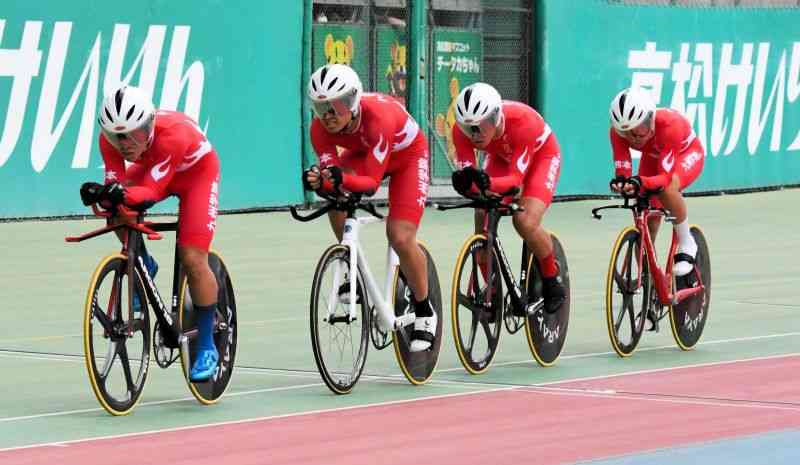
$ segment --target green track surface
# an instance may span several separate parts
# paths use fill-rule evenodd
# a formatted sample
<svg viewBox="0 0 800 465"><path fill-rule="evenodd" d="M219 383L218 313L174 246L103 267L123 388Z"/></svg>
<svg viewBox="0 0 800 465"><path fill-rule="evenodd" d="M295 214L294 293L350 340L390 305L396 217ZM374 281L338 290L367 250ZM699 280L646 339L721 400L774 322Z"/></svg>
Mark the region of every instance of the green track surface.
<svg viewBox="0 0 800 465"><path fill-rule="evenodd" d="M238 367L227 395L217 406L202 407L191 396L178 369L161 370L153 363L142 401L128 417L114 418L104 412L94 398L85 372L81 331L84 299L89 279L101 256L117 251L119 244L111 235L78 244L66 244L63 238L101 227L100 220L2 223L2 284L3 322L0 331L0 449L19 446L330 409L588 377L800 352L800 304L796 301L800 259L800 233L796 216L800 190L785 191L688 199L691 222L701 225L709 241L713 272L712 302L705 334L695 351L682 352L676 348L666 319L659 334L646 333L635 356L622 360L612 353L604 321L604 286L611 246L618 232L632 221L627 211L608 212L602 221L591 220L590 208L614 202L599 200L553 204L544 224L559 235L568 256L572 289L572 312L565 350L555 367L544 369L533 363L523 332L511 336L503 334L498 355L487 374L471 377L462 369L454 350L449 325L449 292L454 260L472 225L471 211L462 210L444 213L427 209L419 236L429 247L438 266L447 317L440 362L432 384L413 388L402 377L392 350L370 351L364 376L350 396L334 396L322 384L313 361L308 330L308 297L316 260L333 238L325 219L307 225L293 221L287 212L220 216L214 246L226 260L235 286L240 325ZM362 241L376 275L383 276L386 241L383 226L375 225L362 230ZM174 237L147 244L162 267L157 280L162 293L170 290ZM499 230L516 270L521 242L507 219ZM658 250L665 251L669 230L663 229Z"/></svg>

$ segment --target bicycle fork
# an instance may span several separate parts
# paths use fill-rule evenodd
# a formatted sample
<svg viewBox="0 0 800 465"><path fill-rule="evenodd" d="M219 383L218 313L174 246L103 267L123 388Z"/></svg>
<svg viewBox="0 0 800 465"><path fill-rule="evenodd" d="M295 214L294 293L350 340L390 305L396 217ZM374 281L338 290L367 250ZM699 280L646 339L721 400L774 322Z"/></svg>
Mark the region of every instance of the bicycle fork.
<svg viewBox="0 0 800 465"><path fill-rule="evenodd" d="M349 281L348 301L348 309L347 322L355 321L357 317L356 304L357 304L358 274L358 221L354 218L347 218L345 222L341 244L347 247L350 252L348 257L349 261L347 265L337 262L335 266L333 284L328 301L328 322L335 322L336 318L336 307L339 301L339 288L347 281ZM347 279L344 278L347 273Z"/></svg>

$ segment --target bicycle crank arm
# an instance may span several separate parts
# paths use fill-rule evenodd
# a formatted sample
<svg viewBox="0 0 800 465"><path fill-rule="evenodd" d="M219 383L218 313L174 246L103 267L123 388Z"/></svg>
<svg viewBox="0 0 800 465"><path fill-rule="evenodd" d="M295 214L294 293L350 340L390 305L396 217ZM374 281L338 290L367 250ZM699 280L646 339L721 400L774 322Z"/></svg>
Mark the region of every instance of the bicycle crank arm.
<svg viewBox="0 0 800 465"><path fill-rule="evenodd" d="M531 315L543 309L544 305L544 299L540 297L537 301L530 303L529 302L526 306L526 313L527 315Z"/></svg>
<svg viewBox="0 0 800 465"><path fill-rule="evenodd" d="M179 338L179 343L181 347L181 353L182 363L184 370L186 379L190 379L191 362L190 358L189 339L186 335L180 335Z"/></svg>
<svg viewBox="0 0 800 465"><path fill-rule="evenodd" d="M409 313L398 317L394 320L394 324L393 326L395 331L396 331L410 324L413 324L416 318L415 313Z"/></svg>
<svg viewBox="0 0 800 465"><path fill-rule="evenodd" d="M705 287L704 285L699 285L701 286L685 289L680 290L672 296L672 305L676 305L684 300L689 297L704 291Z"/></svg>

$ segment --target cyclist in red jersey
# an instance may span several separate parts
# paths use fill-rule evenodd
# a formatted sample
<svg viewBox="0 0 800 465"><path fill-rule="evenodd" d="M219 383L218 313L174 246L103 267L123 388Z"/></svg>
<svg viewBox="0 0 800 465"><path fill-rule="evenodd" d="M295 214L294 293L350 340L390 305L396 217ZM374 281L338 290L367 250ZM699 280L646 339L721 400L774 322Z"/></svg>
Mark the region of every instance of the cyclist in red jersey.
<svg viewBox="0 0 800 465"><path fill-rule="evenodd" d="M303 172L304 187L310 190L322 189L331 192L346 191L371 195L377 191L384 177L389 177L389 212L386 229L389 242L398 255L401 268L412 291L416 318L410 349L415 352L429 349L435 340L436 314L428 298L427 266L425 256L417 244L416 234L426 201L429 181L429 161L427 142L417 123L405 110L401 103L392 97L375 93L363 93L362 83L355 71L346 65L336 64L322 66L312 74L307 91L315 114L311 127L311 141L320 163ZM329 216L336 237L341 241L345 218L344 212L330 211ZM339 289L340 296L349 292L349 281Z"/></svg>
<svg viewBox="0 0 800 465"><path fill-rule="evenodd" d="M218 292L216 280L208 264L208 251L215 232L218 202L220 166L217 154L196 123L186 115L178 112L156 110L148 95L133 86L123 86L110 94L103 100L98 119L102 131L98 142L105 165L105 184L83 183L80 193L85 206L99 202L103 206L123 205L135 207L147 207L172 195L178 196L180 200L177 238L179 258L187 275L189 289L197 316L199 335L198 348L190 375L193 382L208 380L217 369L219 357L213 340L213 328ZM155 261L143 248L143 259L151 276L158 272ZM112 221L117 222L134 220L118 214ZM135 296L134 309L142 305Z"/></svg>
<svg viewBox="0 0 800 465"><path fill-rule="evenodd" d="M496 89L486 83L475 83L463 89L456 100L456 124L451 130L460 169L452 173L453 187L463 195L476 189L492 195L501 195L516 187L521 188L520 204L524 210L513 214L513 225L538 260L543 281L543 294L546 313L557 312L565 299L565 292L559 271L559 264L554 256L551 236L541 225L543 217L552 200L560 174L561 154L558 142L550 127L534 109L522 103L502 100ZM485 219L485 211L476 209L475 222L476 233L482 231ZM486 153L483 169L476 168L476 149Z"/></svg>
<svg viewBox="0 0 800 465"><path fill-rule="evenodd" d="M630 88L622 91L612 100L610 107L611 128L609 132L615 166L615 177L611 185L613 191L632 193L637 185L644 190L657 192L657 198L652 200L655 207L662 206L675 217L674 226L679 242L674 261L674 272L676 276L686 276L693 268L697 246L690 231L686 204L681 192L699 176L704 165L705 151L686 117L674 110L656 107L647 90L639 88ZM631 178L632 170L630 149L641 151L641 157L638 175ZM654 238L661 222L661 217L652 217L647 224Z"/></svg>

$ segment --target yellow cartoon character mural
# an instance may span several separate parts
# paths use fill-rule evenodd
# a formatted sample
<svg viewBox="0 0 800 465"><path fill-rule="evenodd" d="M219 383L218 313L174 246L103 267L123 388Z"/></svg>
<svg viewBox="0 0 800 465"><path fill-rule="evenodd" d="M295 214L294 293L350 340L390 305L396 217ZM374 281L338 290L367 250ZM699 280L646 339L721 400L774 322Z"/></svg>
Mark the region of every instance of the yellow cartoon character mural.
<svg viewBox="0 0 800 465"><path fill-rule="evenodd" d="M354 45L352 37L349 34L344 41L340 40L334 40L333 34L327 34L324 45L324 53L328 64L344 64L350 66L354 55Z"/></svg>
<svg viewBox="0 0 800 465"><path fill-rule="evenodd" d="M390 51L392 60L386 70L385 76L388 82L390 95L394 96L401 100L404 105L406 103L407 85L407 74L406 67L407 47L404 45L400 45L399 41L395 41L390 47Z"/></svg>
<svg viewBox="0 0 800 465"><path fill-rule="evenodd" d="M460 86L457 78L452 78L449 87L449 91L451 99L446 115L440 113L435 116L435 132L441 137L447 138L447 156L453 165L450 166L455 166L456 161L454 144L452 138L452 128L455 123L455 103L460 91Z"/></svg>

